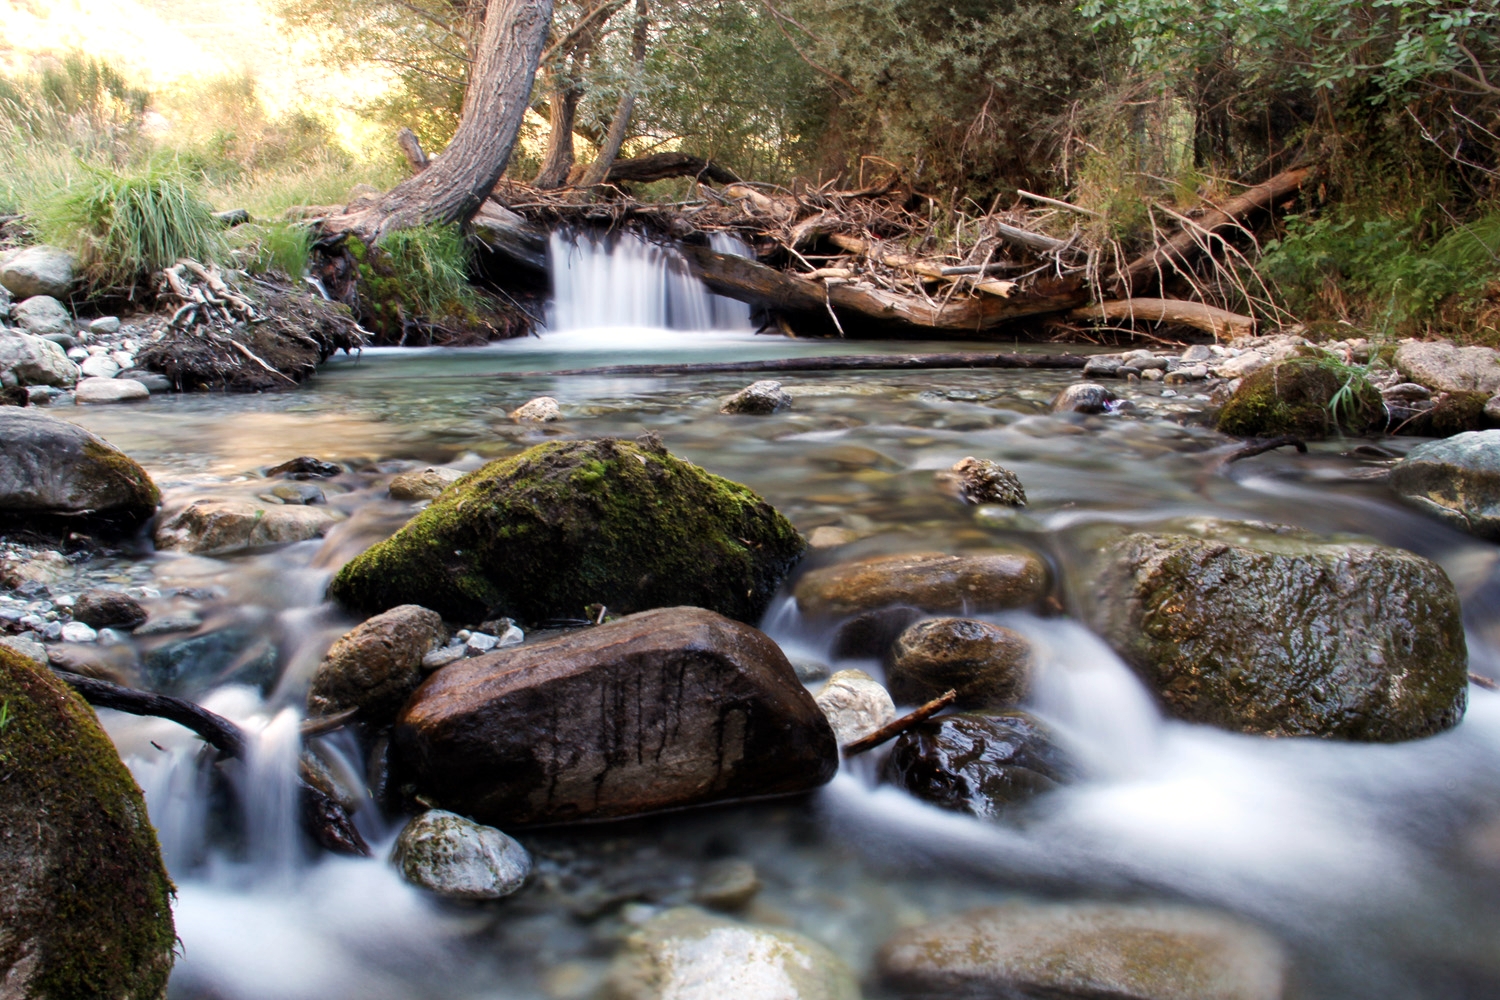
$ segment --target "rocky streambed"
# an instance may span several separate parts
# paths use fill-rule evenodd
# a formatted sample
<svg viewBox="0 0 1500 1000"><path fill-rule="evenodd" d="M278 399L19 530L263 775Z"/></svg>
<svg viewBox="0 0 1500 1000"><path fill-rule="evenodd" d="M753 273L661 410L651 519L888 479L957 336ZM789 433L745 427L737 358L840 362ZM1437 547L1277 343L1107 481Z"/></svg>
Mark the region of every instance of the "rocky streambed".
<svg viewBox="0 0 1500 1000"><path fill-rule="evenodd" d="M1172 997L1480 997L1499 985L1500 697L1469 680L1497 675L1492 612L1500 587L1490 529L1492 431L1445 440L1338 437L1251 456L1212 427L1212 388L1173 378L1172 363L1078 374L967 371L786 376L759 415L719 412L744 377L552 378L506 374L564 366L547 340L473 351L366 354L292 395L188 396L51 412L4 410L7 443L46 433L77 443L23 494L8 463L5 504L29 523L8 535L0 616L10 651L33 662L195 700L240 724L256 748L244 761L202 762L197 739L172 723L101 713L145 795L178 889L173 996L805 997L1014 995ZM373 856L345 859L308 851L298 830L297 774L348 810ZM951 689L954 704L841 761L846 746ZM160 509L133 467L70 428L80 424L129 458L160 492ZM757 356L765 342L724 337L701 350ZM1229 348L1273 366L1285 341Z"/></svg>

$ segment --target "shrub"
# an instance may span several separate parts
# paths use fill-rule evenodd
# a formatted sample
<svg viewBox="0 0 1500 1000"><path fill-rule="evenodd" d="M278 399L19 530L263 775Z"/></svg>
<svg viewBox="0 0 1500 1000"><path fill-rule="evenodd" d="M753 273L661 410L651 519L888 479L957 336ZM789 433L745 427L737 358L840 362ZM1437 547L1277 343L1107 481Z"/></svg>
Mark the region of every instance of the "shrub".
<svg viewBox="0 0 1500 1000"><path fill-rule="evenodd" d="M222 227L190 181L171 165L152 165L137 173L124 174L86 164L80 178L44 205L38 219L40 231L48 241L72 249L77 255L85 278L92 292L134 288L150 275L184 257L211 261L222 251Z"/></svg>
<svg viewBox="0 0 1500 1000"><path fill-rule="evenodd" d="M377 334L388 340L405 340L409 323L437 324L446 318L472 319L479 299L469 282L470 250L458 227L432 225L398 230L388 234L373 247L351 237L347 246L358 267L360 306Z"/></svg>
<svg viewBox="0 0 1500 1000"><path fill-rule="evenodd" d="M306 226L293 223L249 223L231 230L229 240L235 247L234 253L241 267L253 274L259 275L271 273L283 275L296 281L306 272L312 252L313 232Z"/></svg>

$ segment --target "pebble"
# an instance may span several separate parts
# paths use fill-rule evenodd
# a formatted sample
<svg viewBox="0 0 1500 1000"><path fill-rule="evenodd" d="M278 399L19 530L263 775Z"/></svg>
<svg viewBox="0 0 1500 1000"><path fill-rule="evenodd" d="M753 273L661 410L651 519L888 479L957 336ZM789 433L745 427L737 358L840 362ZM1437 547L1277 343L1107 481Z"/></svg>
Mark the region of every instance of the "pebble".
<svg viewBox="0 0 1500 1000"><path fill-rule="evenodd" d="M84 643L97 641L98 635L97 631L83 622L73 621L62 625L60 630L61 638L67 642L77 642Z"/></svg>
<svg viewBox="0 0 1500 1000"><path fill-rule="evenodd" d="M466 639L466 648L470 655L477 655L488 652L496 648L500 641L498 637L480 632L474 632Z"/></svg>
<svg viewBox="0 0 1500 1000"><path fill-rule="evenodd" d="M89 322L89 332L97 334L112 334L118 332L121 326L121 322L116 316L103 316Z"/></svg>
<svg viewBox="0 0 1500 1000"><path fill-rule="evenodd" d="M148 636L196 630L202 623L202 619L196 614L190 611L179 611L153 616L135 630L135 636Z"/></svg>
<svg viewBox="0 0 1500 1000"><path fill-rule="evenodd" d="M466 647L461 643L433 650L424 655L421 664L423 670L429 672L435 671L465 657Z"/></svg>

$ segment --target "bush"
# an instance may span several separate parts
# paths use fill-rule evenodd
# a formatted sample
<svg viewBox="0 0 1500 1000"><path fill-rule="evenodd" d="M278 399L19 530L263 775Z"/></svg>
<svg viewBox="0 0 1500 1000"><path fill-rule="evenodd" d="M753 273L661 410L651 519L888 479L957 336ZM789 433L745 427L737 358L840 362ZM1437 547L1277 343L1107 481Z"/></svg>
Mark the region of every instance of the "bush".
<svg viewBox="0 0 1500 1000"><path fill-rule="evenodd" d="M214 259L223 249L222 227L196 189L173 165L152 165L137 173L126 174L86 165L80 178L43 206L38 221L41 234L49 242L74 250L87 283L93 292L135 288L153 273L184 257L206 261Z"/></svg>
<svg viewBox="0 0 1500 1000"><path fill-rule="evenodd" d="M460 230L455 226L431 225L393 231L373 247L351 237L347 246L358 267L360 306L378 335L389 340L404 340L409 323L435 324L446 318L472 319L478 305L478 296L468 280L471 252Z"/></svg>
<svg viewBox="0 0 1500 1000"><path fill-rule="evenodd" d="M296 281L306 273L312 252L313 232L306 226L293 223L252 223L239 226L230 231L229 242L235 246L234 254L240 266L254 275L279 274Z"/></svg>

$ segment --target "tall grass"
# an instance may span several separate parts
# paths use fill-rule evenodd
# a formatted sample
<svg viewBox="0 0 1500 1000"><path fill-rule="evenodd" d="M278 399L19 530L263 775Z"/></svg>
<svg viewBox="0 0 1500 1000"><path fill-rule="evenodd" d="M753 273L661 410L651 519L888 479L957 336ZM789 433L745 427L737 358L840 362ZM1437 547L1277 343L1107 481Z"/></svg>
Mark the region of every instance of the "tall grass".
<svg viewBox="0 0 1500 1000"><path fill-rule="evenodd" d="M124 173L87 165L79 178L41 207L36 220L38 230L48 242L74 250L88 286L95 292L132 289L152 274L184 257L212 261L224 250L222 227L195 185L176 166L151 164L139 171Z"/></svg>
<svg viewBox="0 0 1500 1000"><path fill-rule="evenodd" d="M402 297L416 314L428 317L438 317L473 305L474 293L468 279L471 262L470 248L457 226L428 226L393 231L378 244L391 275L402 291Z"/></svg>
<svg viewBox="0 0 1500 1000"><path fill-rule="evenodd" d="M312 253L313 234L307 226L288 222L267 222L240 225L228 233L227 240L231 246L230 256L237 266L255 275L279 275L296 281L306 273Z"/></svg>

